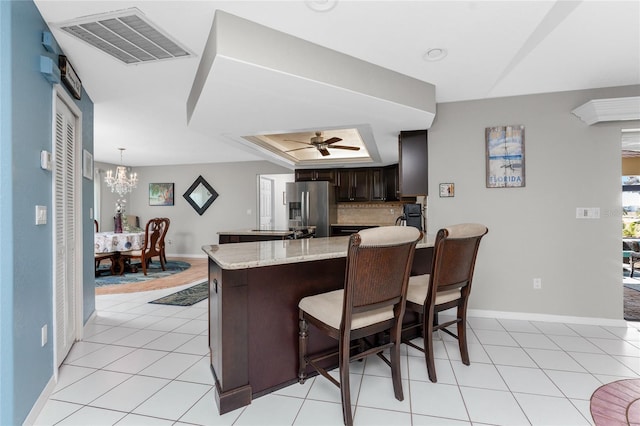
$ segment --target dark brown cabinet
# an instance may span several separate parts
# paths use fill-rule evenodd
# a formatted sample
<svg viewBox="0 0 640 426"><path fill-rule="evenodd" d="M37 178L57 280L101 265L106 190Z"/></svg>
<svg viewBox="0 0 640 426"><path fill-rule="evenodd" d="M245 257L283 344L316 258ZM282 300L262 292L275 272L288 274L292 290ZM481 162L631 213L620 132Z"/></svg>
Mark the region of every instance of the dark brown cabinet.
<svg viewBox="0 0 640 426"><path fill-rule="evenodd" d="M371 201L387 201L387 194L385 180L385 174L383 168L371 168Z"/></svg>
<svg viewBox="0 0 640 426"><path fill-rule="evenodd" d="M235 243L250 242L267 241L289 239L293 238L293 232L281 235L275 235L269 234L263 235L255 234L251 235L241 234L225 234L219 235L219 244Z"/></svg>
<svg viewBox="0 0 640 426"><path fill-rule="evenodd" d="M427 130L416 130L412 131L401 131L399 137L399 178L400 196L405 197L428 195L428 161L427 138Z"/></svg>
<svg viewBox="0 0 640 426"><path fill-rule="evenodd" d="M335 186L337 202L374 202L396 201L400 200L399 177L399 164L395 164L383 167L369 167L338 169L301 169L295 170L295 178L296 182L305 181L326 181Z"/></svg>
<svg viewBox="0 0 640 426"><path fill-rule="evenodd" d="M354 233L356 233L363 229L365 229L377 227L377 225L331 225L331 236L348 236Z"/></svg>
<svg viewBox="0 0 640 426"><path fill-rule="evenodd" d="M295 181L328 181L334 184L335 182L335 173L334 169L299 169L295 171Z"/></svg>
<svg viewBox="0 0 640 426"><path fill-rule="evenodd" d="M366 202L371 200L370 190L370 182L371 170L366 168L362 168L358 169L352 169L336 170L336 201L341 202Z"/></svg>
<svg viewBox="0 0 640 426"><path fill-rule="evenodd" d="M398 164L393 164L395 165L388 166L384 168L384 177L386 200L384 201L398 201L400 196L399 183L399 168Z"/></svg>

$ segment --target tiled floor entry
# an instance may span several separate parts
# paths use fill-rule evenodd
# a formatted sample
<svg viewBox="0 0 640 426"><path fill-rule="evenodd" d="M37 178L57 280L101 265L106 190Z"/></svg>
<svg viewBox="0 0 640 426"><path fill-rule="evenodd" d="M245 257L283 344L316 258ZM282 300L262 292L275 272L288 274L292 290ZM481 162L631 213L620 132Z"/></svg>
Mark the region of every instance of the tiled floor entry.
<svg viewBox="0 0 640 426"><path fill-rule="evenodd" d="M400 402L394 398L389 368L376 356L352 364L351 390L356 425L593 425L588 402L593 392L603 384L622 379L640 377L640 323L628 323L628 328L480 318L471 317L469 321L470 367L461 363L456 341L445 335L436 345L438 383L429 383L422 353L403 347L402 372L405 400ZM317 377L254 400L251 405L220 416L215 407L212 375L209 369L207 339L207 300L187 308L146 303L186 287L96 297L96 317L87 325L84 340L75 344L61 369L57 387L38 418L37 425L342 425L339 390L326 379Z"/></svg>

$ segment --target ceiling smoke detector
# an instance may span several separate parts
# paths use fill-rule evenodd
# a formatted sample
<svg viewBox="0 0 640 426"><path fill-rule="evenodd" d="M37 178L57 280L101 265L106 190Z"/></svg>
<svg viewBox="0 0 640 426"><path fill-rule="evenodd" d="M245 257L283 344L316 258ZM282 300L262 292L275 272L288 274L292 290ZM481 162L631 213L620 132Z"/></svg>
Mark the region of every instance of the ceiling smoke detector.
<svg viewBox="0 0 640 426"><path fill-rule="evenodd" d="M319 12L327 12L331 10L337 6L338 0L305 0L305 4L314 11Z"/></svg>
<svg viewBox="0 0 640 426"><path fill-rule="evenodd" d="M195 55L151 22L136 7L116 12L87 16L55 25L66 33L75 37L108 54L126 64L136 64L153 62L170 59L191 57Z"/></svg>

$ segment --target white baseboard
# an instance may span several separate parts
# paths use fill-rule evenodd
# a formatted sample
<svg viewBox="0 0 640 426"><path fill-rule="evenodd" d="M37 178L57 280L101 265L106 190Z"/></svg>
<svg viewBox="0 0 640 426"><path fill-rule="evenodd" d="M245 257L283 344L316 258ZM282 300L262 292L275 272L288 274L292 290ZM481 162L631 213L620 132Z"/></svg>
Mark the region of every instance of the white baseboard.
<svg viewBox="0 0 640 426"><path fill-rule="evenodd" d="M578 324L606 326L623 327L627 327L627 322L623 319L594 318L590 317L582 317L555 315L534 313L511 312L484 310L468 309L467 316L488 318L507 319L533 321Z"/></svg>
<svg viewBox="0 0 640 426"><path fill-rule="evenodd" d="M23 423L24 426L29 426L34 425L37 419L45 405L49 399L55 388L56 382L54 376L52 376L36 401Z"/></svg>

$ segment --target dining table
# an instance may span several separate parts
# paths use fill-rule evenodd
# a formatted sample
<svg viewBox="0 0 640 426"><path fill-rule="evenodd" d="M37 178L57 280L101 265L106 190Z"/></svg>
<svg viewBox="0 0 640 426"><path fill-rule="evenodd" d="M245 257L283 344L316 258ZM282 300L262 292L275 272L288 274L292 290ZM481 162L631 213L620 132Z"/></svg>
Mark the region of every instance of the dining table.
<svg viewBox="0 0 640 426"><path fill-rule="evenodd" d="M94 235L94 251L96 255L110 253L113 264L117 266L113 271L121 276L127 269L132 272L136 272L138 269L124 263L125 258L122 254L130 251L142 249L145 237L145 232L124 232L120 233L112 232L96 232Z"/></svg>

